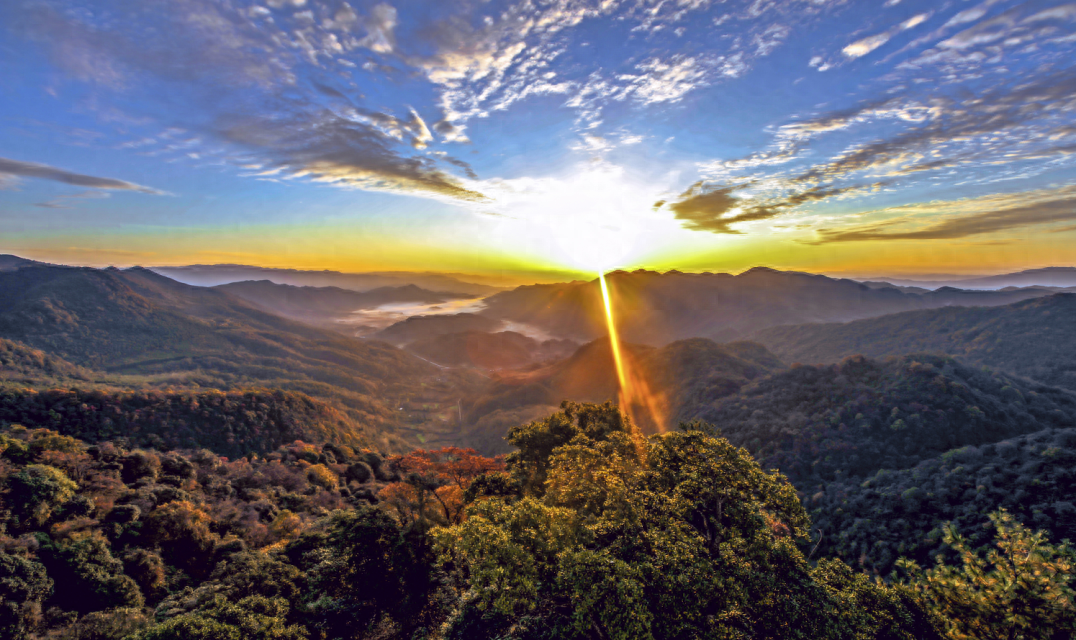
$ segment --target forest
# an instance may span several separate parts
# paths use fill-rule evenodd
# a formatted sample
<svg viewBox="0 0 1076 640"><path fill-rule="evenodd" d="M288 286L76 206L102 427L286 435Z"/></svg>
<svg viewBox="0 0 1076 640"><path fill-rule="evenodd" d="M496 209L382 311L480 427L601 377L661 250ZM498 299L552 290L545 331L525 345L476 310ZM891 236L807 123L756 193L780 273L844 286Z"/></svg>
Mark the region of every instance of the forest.
<svg viewBox="0 0 1076 640"><path fill-rule="evenodd" d="M10 425L1 434L0 635L6 638L161 640L407 638L617 638L1070 638L1076 630L1076 604L1070 582L1076 552L1051 534L1025 527L1019 504L987 514L974 539L962 533L981 513L950 511L955 522L936 535L953 551L927 562L911 548L887 575L869 575L843 559L858 537L823 547L811 532L835 524L803 506L813 500L701 422L662 435L644 436L614 405L564 403L558 413L510 430L513 453L493 459L456 446L392 456L345 444L293 442L232 458L200 448L142 448L121 436L90 443L47 427ZM987 466L1045 464L1061 479L1075 438L1065 431L983 451L959 450L945 460L966 467L930 469L929 477L973 477ZM882 475L868 483L877 496L901 489L910 479ZM854 523L879 497L851 496L846 510ZM1038 505L1064 489L1059 485L1033 493ZM859 534L850 521L841 528Z"/></svg>

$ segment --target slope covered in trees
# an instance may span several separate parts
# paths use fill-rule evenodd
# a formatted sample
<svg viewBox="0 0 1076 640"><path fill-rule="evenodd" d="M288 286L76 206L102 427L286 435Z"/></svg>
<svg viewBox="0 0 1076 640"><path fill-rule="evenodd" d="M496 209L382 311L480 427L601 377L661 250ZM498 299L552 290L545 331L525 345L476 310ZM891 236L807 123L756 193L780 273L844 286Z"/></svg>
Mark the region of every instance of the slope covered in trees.
<svg viewBox="0 0 1076 640"><path fill-rule="evenodd" d="M400 640L715 638L931 640L973 630L975 636L1060 640L1076 631L1071 550L996 513L992 556L970 549L955 535L943 535L961 558L923 571L905 562L906 579L881 583L812 547L810 518L785 477L764 470L745 452L697 427L645 439L614 406L565 404L559 413L513 429L509 437L519 450L503 461L453 447L392 457L337 444L289 443L263 455L228 460L206 450L162 451L128 448L124 441L88 443L49 430L12 427L0 432L0 636L17 640L32 638L115 640L311 640L317 638Z"/></svg>
<svg viewBox="0 0 1076 640"><path fill-rule="evenodd" d="M975 548L987 543L995 530L987 514L1003 508L1023 523L1048 532L1052 540L1076 539L1076 473L1076 428L1046 430L996 442L954 449L906 470L882 470L865 480L857 477L828 482L821 491L806 497L805 504L811 514L814 527L821 532L819 554L840 557L849 563L885 575L893 569L895 561L902 556L930 566L939 553L952 557L944 540L942 523L948 522Z"/></svg>
<svg viewBox="0 0 1076 640"><path fill-rule="evenodd" d="M840 324L815 324L773 327L756 332L751 338L765 345L786 362L832 363L850 355L860 354L875 357L924 352L945 353L969 362L1003 369L1052 385L1076 390L1076 294L1057 294L999 307L956 307L903 313Z"/></svg>
<svg viewBox="0 0 1076 640"><path fill-rule="evenodd" d="M580 402L600 402L617 399L619 384L608 339L600 339L581 347L569 358L535 368L493 373L489 382L480 393L465 398L462 408L465 420L470 426L466 434L473 446L490 451L506 451L502 438L512 423L525 422L548 413L564 399ZM646 382L650 392L664 411L667 429L681 420L697 417L700 407L718 398L735 393L748 382L784 368L783 364L763 347L750 343L718 344L702 338L676 342L661 348L627 344L622 345L624 357L638 377ZM656 430L659 426L647 424L646 428Z"/></svg>
<svg viewBox="0 0 1076 640"><path fill-rule="evenodd" d="M381 429L389 436L413 437L415 427L428 421L428 415L401 415L399 408L418 396L427 405L452 401L481 377L464 371L446 372L386 343L353 339L269 314L226 292L184 285L139 267L123 271L34 265L0 273L0 298L7 302L0 310L0 336L85 367L104 371L112 385L198 387L232 390L262 387L295 391L336 402L368 430Z"/></svg>
<svg viewBox="0 0 1076 640"><path fill-rule="evenodd" d="M222 455L241 456L251 452L265 453L291 441L334 442L354 447L375 446L383 450L399 448L399 443L382 438L380 433L365 429L344 412L301 393L277 390L254 390L223 392L212 390L188 391L160 390L50 389L38 391L20 387L0 387L0 424L16 423L32 427L44 427L91 442L121 438L137 446L152 446L165 449L206 448Z"/></svg>
<svg viewBox="0 0 1076 640"><path fill-rule="evenodd" d="M855 477L866 478L881 469L905 469L950 450L969 445L981 445L1052 428L1064 428L1076 423L1076 394L981 368L974 368L944 356L912 355L880 361L854 356L836 365L801 366L761 379L699 411L695 416L718 426L733 443L748 447L766 466L781 469L801 490L810 491L819 483Z"/></svg>

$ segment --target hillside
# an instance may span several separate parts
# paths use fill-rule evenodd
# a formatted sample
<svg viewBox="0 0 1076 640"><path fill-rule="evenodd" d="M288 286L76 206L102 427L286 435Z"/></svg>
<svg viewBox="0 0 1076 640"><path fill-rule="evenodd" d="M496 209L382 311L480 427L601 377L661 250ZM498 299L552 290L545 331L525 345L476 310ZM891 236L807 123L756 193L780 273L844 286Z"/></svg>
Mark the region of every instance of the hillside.
<svg viewBox="0 0 1076 640"><path fill-rule="evenodd" d="M490 333L499 331L505 326L502 321L470 313L459 313L442 315L423 315L411 316L369 336L371 339L384 341L400 346L431 337L467 332L479 332Z"/></svg>
<svg viewBox="0 0 1076 640"><path fill-rule="evenodd" d="M28 381L64 379L88 380L95 374L90 370L73 364L63 359L32 348L17 342L0 338L0 383L12 381Z"/></svg>
<svg viewBox="0 0 1076 640"><path fill-rule="evenodd" d="M786 362L831 363L856 353L876 357L917 352L945 353L969 362L999 368L1052 385L1076 390L1076 294L1057 294L999 307L958 307L902 313L841 324L820 324L771 327L752 334L752 339L765 345Z"/></svg>
<svg viewBox="0 0 1076 640"><path fill-rule="evenodd" d="M548 414L564 400L583 402L600 402L617 399L619 385L608 340L603 339L584 345L569 358L538 367L514 371L495 372L481 393L463 398L462 409L468 443L483 450L497 452L506 450L502 438L508 427ZM723 396L735 393L748 382L785 367L774 356L758 345L747 343L720 345L705 339L693 339L658 348L628 344L623 345L623 356L636 374L644 380L665 414L666 427L696 416L710 403ZM652 430L660 428L644 422L642 426Z"/></svg>
<svg viewBox="0 0 1076 640"><path fill-rule="evenodd" d="M911 469L881 471L864 481L860 478L831 481L824 489L804 499L816 528L824 532L818 548L819 555L840 557L850 564L886 575L892 569L894 561L901 556L912 558L927 566L934 564L933 556L947 551L941 539L940 523L950 521L975 547L987 542L990 535L986 513L1003 507L1029 526L1049 531L1051 540L1076 539L1076 507L1073 499L1076 483L1072 469L1076 461L1076 428L1045 430L979 446L965 446L924 461Z"/></svg>
<svg viewBox="0 0 1076 640"><path fill-rule="evenodd" d="M681 339L703 337L722 342L743 339L761 328L794 323L850 321L903 311L957 305L999 305L1049 294L1046 290L990 291L966 291L949 288L923 293L908 293L892 287L874 288L850 280L757 267L735 276L727 274L687 274L673 271L663 274L641 270L629 273L618 271L607 276L622 338L626 341L657 346ZM492 318L530 324L556 336L586 341L605 335L604 308L597 280L589 282L525 286L489 297L481 314Z"/></svg>
<svg viewBox="0 0 1076 640"><path fill-rule="evenodd" d="M747 447L764 466L781 469L801 491L812 493L829 481L869 477L882 469L906 469L955 448L987 444L1051 428L1064 428L1076 424L1076 393L1030 382L1001 373L972 367L945 356L911 355L879 361L853 356L835 365L797 366L747 385L735 395L723 398L694 416L716 425L732 443Z"/></svg>
<svg viewBox="0 0 1076 640"><path fill-rule="evenodd" d="M298 440L321 443L330 442L355 447L399 448L395 444L357 423L341 411L301 393L276 390L253 390L222 392L214 390L189 391L52 389L40 391L9 386L0 388L0 423L47 428L90 442L122 438L136 446L150 446L159 449L188 449L205 448L222 455L240 457L250 452L265 453Z"/></svg>
<svg viewBox="0 0 1076 640"><path fill-rule="evenodd" d="M473 331L465 332L437 335L412 342L406 346L406 350L437 364L456 367L467 366L493 370L518 368L541 362L569 357L580 345L567 340L555 340L539 341L512 331L505 331L493 333Z"/></svg>
<svg viewBox="0 0 1076 640"><path fill-rule="evenodd" d="M12 339L86 367L118 374L166 378L172 385L234 389L268 387L296 391L340 402L352 418L371 428L414 439L432 413L409 414L398 409L417 397L427 406L444 406L471 382L463 372L447 374L431 364L384 343L349 338L264 312L225 292L181 284L142 268L127 270L32 266L0 274L0 298L11 302L0 311L0 337Z"/></svg>

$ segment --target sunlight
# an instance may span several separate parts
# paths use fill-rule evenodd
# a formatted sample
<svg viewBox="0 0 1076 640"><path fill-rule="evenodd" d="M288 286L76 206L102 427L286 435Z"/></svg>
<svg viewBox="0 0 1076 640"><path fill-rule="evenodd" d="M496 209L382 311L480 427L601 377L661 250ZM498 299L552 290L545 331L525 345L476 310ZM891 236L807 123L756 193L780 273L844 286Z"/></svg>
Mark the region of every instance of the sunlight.
<svg viewBox="0 0 1076 640"><path fill-rule="evenodd" d="M481 186L495 199L495 205L488 206L501 221L502 242L511 243L561 264L593 272L629 266L654 249L659 239L679 230L679 226L666 215L655 215L649 206L663 193L663 187L636 176L631 176L621 167L609 165L578 167L568 176L491 181Z"/></svg>

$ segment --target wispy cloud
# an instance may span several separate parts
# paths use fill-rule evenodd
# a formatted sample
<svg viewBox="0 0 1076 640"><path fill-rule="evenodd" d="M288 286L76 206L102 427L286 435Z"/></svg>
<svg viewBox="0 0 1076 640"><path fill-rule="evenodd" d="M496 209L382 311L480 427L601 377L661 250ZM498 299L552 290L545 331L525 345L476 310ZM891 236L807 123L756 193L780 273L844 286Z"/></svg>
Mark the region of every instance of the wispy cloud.
<svg viewBox="0 0 1076 640"><path fill-rule="evenodd" d="M927 203L895 208L871 213L892 217L879 222L842 229L821 229L812 244L861 241L938 240L952 240L1076 220L1076 186L1056 189L1012 194L1001 194L962 200ZM1049 230L1062 231L1073 227Z"/></svg>
<svg viewBox="0 0 1076 640"><path fill-rule="evenodd" d="M100 177L73 172L43 164L0 158L0 176L5 176L17 178L32 178L48 180L76 186L100 189L132 191L156 195L168 195L164 191L117 179Z"/></svg>

